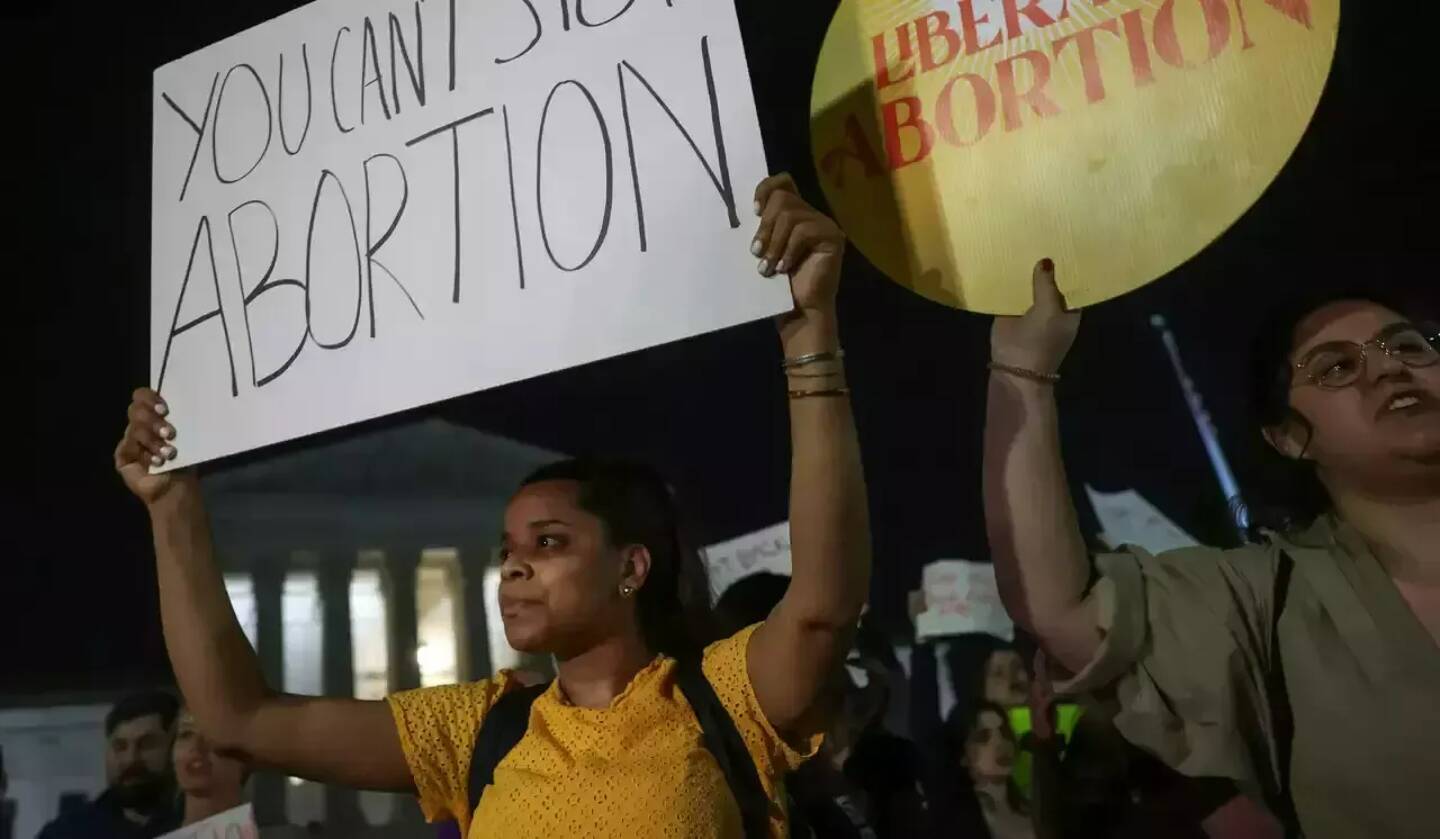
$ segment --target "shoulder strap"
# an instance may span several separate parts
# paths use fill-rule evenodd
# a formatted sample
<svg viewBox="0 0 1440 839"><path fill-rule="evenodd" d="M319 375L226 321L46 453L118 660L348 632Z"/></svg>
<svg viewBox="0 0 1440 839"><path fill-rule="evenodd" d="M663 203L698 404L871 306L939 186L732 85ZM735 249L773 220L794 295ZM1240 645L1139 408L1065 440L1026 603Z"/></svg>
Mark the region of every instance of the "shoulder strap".
<svg viewBox="0 0 1440 839"><path fill-rule="evenodd" d="M549 687L548 683L511 690L497 700L486 714L478 731L469 769L468 794L470 812L472 819L487 786L493 785L495 768L520 741L527 732L531 707L535 700Z"/></svg>
<svg viewBox="0 0 1440 839"><path fill-rule="evenodd" d="M1287 839L1298 839L1302 834L1292 795L1291 782L1291 766L1294 725L1279 640L1279 623L1284 611L1295 561L1288 552L1281 550L1274 588L1268 670L1266 675L1272 727L1276 747L1278 795L1275 805L1279 811L1277 815L1284 827Z"/></svg>
<svg viewBox="0 0 1440 839"><path fill-rule="evenodd" d="M746 839L765 839L769 834L769 803L753 761L738 730L704 674L699 659L688 659L677 662L677 681L700 725L705 746L717 762L739 807Z"/></svg>

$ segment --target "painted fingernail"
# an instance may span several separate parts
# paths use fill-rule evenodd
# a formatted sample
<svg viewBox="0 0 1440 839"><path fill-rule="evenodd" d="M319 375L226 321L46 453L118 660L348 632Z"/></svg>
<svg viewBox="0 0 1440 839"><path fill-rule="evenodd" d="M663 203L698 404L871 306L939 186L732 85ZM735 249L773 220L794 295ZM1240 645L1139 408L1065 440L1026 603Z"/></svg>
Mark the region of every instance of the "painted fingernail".
<svg viewBox="0 0 1440 839"><path fill-rule="evenodd" d="M157 426L157 433L164 439L168 440L173 438L175 434L173 427L166 425Z"/></svg>
<svg viewBox="0 0 1440 839"><path fill-rule="evenodd" d="M753 206L755 215L760 217L763 213L763 209L761 204L759 200L756 200Z"/></svg>
<svg viewBox="0 0 1440 839"><path fill-rule="evenodd" d="M168 413L168 408L166 404L162 402L163 403L157 403L155 407L155 413L160 416L166 416Z"/></svg>
<svg viewBox="0 0 1440 839"><path fill-rule="evenodd" d="M162 465L164 461L160 456L156 455L152 455L150 459L152 465L157 467Z"/></svg>
<svg viewBox="0 0 1440 839"><path fill-rule="evenodd" d="M178 451L172 446L166 445L161 448L161 456L166 460L173 460Z"/></svg>
<svg viewBox="0 0 1440 839"><path fill-rule="evenodd" d="M752 243L750 250L753 256L759 257L763 250L763 244L757 237Z"/></svg>
<svg viewBox="0 0 1440 839"><path fill-rule="evenodd" d="M1041 261L1041 266L1042 270L1048 273L1053 273L1055 268L1053 260L1047 257Z"/></svg>
<svg viewBox="0 0 1440 839"><path fill-rule="evenodd" d="M767 259L762 259L759 263L757 267L758 272L763 276L769 276L771 272L771 262Z"/></svg>
<svg viewBox="0 0 1440 839"><path fill-rule="evenodd" d="M776 272L781 273L785 273L787 269L785 260L783 258L777 262L775 268Z"/></svg>

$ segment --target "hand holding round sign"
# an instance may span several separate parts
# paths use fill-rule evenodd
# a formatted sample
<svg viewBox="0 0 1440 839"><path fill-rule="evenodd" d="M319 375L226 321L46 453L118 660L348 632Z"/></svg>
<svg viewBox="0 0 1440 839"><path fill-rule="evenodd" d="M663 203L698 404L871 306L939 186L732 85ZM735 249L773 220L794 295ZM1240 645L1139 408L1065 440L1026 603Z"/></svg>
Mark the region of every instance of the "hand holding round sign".
<svg viewBox="0 0 1440 839"><path fill-rule="evenodd" d="M935 301L974 311L1018 315L1031 306L1031 266L1046 256L1062 266L1060 288L1070 306L1081 307L1128 292L1174 269L1213 241L1263 193L1293 151L1313 114L1334 56L1339 20L1338 0L842 0L822 48L812 93L812 142L818 173L836 217L860 250L890 278Z"/></svg>
<svg viewBox="0 0 1440 839"><path fill-rule="evenodd" d="M1073 344L1078 332L1081 316L1080 311L1067 309L1067 302L1058 291L1055 264L1047 258L1034 266L1032 279L1033 303L1021 317L997 317L991 328L991 360L995 363L1043 375L1055 375Z"/></svg>

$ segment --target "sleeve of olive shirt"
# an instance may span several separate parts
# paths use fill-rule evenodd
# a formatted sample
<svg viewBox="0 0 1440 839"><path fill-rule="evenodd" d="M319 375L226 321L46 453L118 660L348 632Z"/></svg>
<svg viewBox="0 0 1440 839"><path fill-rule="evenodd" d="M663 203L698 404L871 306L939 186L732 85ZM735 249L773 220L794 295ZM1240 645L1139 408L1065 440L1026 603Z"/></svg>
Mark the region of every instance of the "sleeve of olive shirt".
<svg viewBox="0 0 1440 839"><path fill-rule="evenodd" d="M1271 740L1265 685L1272 628L1271 606L1277 563L1275 550L1257 546L1230 551L1198 547L1153 556L1136 547L1097 558L1098 578L1093 594L1104 639L1094 659L1070 680L1055 687L1058 693L1095 693L1119 706L1114 722L1126 738L1188 776L1230 778L1250 792L1264 789L1254 755L1270 754Z"/></svg>

